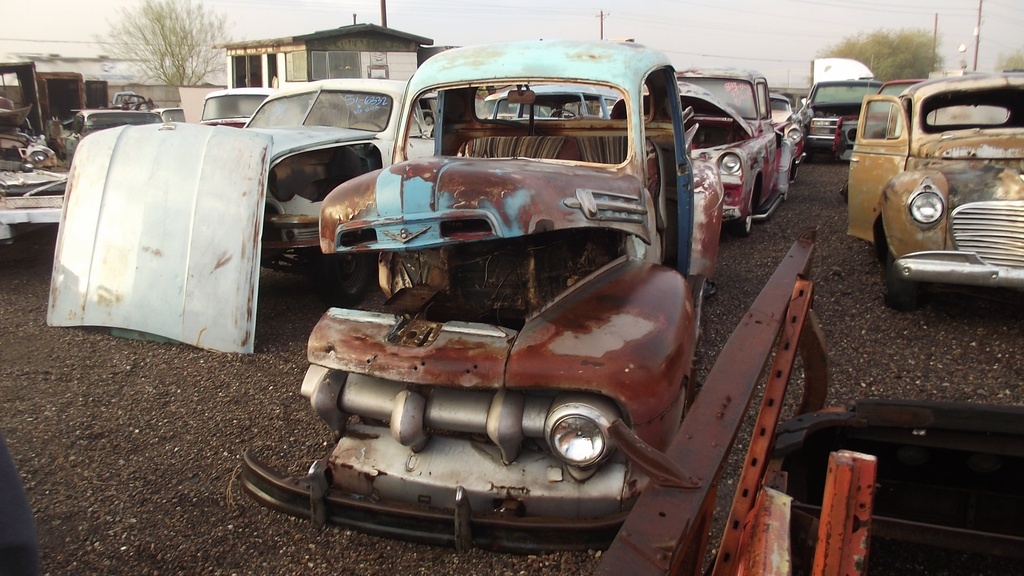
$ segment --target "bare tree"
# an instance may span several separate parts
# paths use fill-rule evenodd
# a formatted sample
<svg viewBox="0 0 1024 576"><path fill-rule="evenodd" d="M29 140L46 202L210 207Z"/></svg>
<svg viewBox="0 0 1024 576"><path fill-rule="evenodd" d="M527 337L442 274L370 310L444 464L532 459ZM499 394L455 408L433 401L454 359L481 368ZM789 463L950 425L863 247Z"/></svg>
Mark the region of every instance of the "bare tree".
<svg viewBox="0 0 1024 576"><path fill-rule="evenodd" d="M213 48L215 43L229 41L225 16L204 8L202 4L191 0L146 0L135 8L125 9L119 21L109 22L110 28L105 41L113 57L135 62L149 78L171 86L193 86L205 82L208 76L223 71L225 61L222 52Z"/></svg>

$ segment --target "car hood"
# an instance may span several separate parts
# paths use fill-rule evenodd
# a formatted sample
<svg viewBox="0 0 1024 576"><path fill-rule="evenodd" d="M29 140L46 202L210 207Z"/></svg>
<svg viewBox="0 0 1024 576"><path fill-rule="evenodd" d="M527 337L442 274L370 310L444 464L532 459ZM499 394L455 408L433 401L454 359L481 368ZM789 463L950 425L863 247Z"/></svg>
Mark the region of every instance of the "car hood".
<svg viewBox="0 0 1024 576"><path fill-rule="evenodd" d="M116 127L93 134L80 143L70 172L53 265L47 322L55 326L98 326L125 330L142 337L155 336L218 351L253 352L260 251L267 177L274 137L251 130L179 124ZM278 154L286 147L279 140Z"/></svg>
<svg viewBox="0 0 1024 576"><path fill-rule="evenodd" d="M753 130L749 124L734 108L723 103L708 91L698 86L680 81L679 86L681 101L683 108L692 107L695 115L698 119L703 116L708 117L729 117L745 130L749 137L753 137Z"/></svg>
<svg viewBox="0 0 1024 576"><path fill-rule="evenodd" d="M638 178L613 169L517 159L484 159L453 157L429 157L404 162L348 181L332 191L324 201L321 213L321 247L326 252L353 250L410 250L460 242L513 237L561 229L597 227L616 229L636 235L649 243L651 234L647 227L648 199Z"/></svg>

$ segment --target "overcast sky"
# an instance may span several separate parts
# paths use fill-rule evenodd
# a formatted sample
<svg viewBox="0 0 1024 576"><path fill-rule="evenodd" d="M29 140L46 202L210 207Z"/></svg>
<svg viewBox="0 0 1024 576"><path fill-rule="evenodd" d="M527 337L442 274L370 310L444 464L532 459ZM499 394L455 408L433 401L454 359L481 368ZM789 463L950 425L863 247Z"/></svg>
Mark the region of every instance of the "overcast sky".
<svg viewBox="0 0 1024 576"><path fill-rule="evenodd" d="M766 74L774 88L806 86L812 58L833 43L844 38L879 30L921 29L932 35L937 20L939 54L944 58L945 68L959 68L962 58L973 69L979 2L975 0L631 0L506 1L502 0L201 0L206 6L227 16L232 41L255 40L299 35L357 23L381 24L382 3L387 7L387 27L432 39L435 45L466 45L508 40L547 38L598 39L603 29L604 38L630 38L665 52L678 67L731 66L756 69ZM0 32L0 54L6 62L14 59L12 55L31 53L95 56L104 53L103 46L94 42L119 18L121 7L138 6L140 0L0 0L0 10L5 24ZM998 57L1024 48L1024 3L1019 0L983 0L977 70L993 71ZM963 55L957 51L961 43L967 48Z"/></svg>

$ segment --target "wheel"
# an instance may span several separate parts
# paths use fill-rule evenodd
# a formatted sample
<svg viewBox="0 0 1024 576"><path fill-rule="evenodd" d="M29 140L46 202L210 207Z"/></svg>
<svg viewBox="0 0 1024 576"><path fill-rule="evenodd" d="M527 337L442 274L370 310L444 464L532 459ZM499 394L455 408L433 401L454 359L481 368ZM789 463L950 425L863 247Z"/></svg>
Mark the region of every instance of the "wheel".
<svg viewBox="0 0 1024 576"><path fill-rule="evenodd" d="M312 275L319 297L326 305L334 307L346 307L355 305L362 301L377 277L377 257L376 253L358 254L327 254L317 253L313 260Z"/></svg>
<svg viewBox="0 0 1024 576"><path fill-rule="evenodd" d="M889 252L886 259L885 274L885 302L888 307L901 312L910 312L918 309L920 305L920 286L918 282L904 279L896 268L894 256Z"/></svg>

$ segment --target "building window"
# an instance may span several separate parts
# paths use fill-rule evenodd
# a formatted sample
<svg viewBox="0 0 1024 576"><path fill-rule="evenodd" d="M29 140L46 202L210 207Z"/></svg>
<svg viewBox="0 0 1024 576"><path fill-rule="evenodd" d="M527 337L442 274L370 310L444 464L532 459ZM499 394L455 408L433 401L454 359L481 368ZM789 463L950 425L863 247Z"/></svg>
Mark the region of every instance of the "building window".
<svg viewBox="0 0 1024 576"><path fill-rule="evenodd" d="M311 57L312 71L311 80L342 78L360 78L359 53L347 51L311 51Z"/></svg>
<svg viewBox="0 0 1024 576"><path fill-rule="evenodd" d="M233 87L263 87L261 56L257 55L251 55L249 56L236 56L232 57Z"/></svg>
<svg viewBox="0 0 1024 576"><path fill-rule="evenodd" d="M309 81L308 67L307 62L307 53L303 51L295 51L286 54L286 80L289 82L304 82Z"/></svg>

